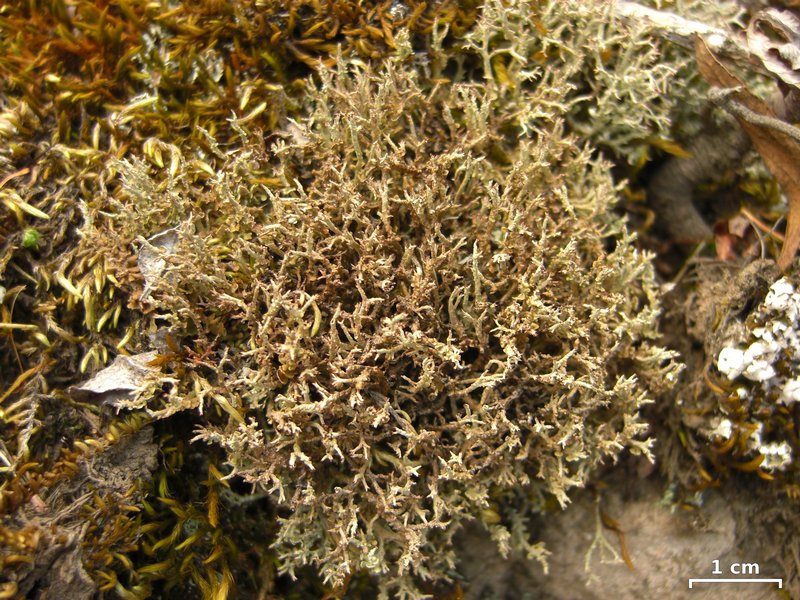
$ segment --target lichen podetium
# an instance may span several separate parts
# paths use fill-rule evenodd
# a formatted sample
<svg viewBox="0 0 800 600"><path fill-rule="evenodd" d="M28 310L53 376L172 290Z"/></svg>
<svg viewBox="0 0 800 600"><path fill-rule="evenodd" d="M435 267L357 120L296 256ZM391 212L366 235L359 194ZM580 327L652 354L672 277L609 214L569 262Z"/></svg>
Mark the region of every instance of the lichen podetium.
<svg viewBox="0 0 800 600"><path fill-rule="evenodd" d="M146 305L183 336L214 347L218 367L193 376L192 402L218 408L224 422L203 425L197 438L224 447L234 473L268 491L285 512L274 544L283 573L313 564L332 587L361 571L378 574L382 592L417 598L419 580L446 580L455 562L450 540L466 520L481 519L504 552L515 547L544 562L546 549L529 541L525 516L554 497L564 505L570 488L583 485L594 468L626 448L647 454L650 446L638 411L676 375L674 356L654 343L658 305L649 257L636 250L621 218L612 211L617 196L606 165L564 130L571 84L557 74L540 72L530 58L535 42L521 15L491 4L474 32L466 36L464 54L474 58L471 75L449 81L446 53L433 77L432 62L413 54L407 35L397 35L397 53L374 67L340 57L336 71L320 70L304 101L303 113L268 141L239 123L244 144L201 190L174 178L123 219L128 228L155 221L147 215L172 210L180 239ZM151 178L144 166L129 162L119 167L126 182ZM520 31L498 33L510 13Z"/></svg>
<svg viewBox="0 0 800 600"><path fill-rule="evenodd" d="M336 593L357 573L374 574L382 594L417 599L426 583L450 581L456 560L451 538L470 519L482 522L504 553L516 548L545 563L547 551L525 526L530 513L568 502L570 490L586 483L598 466L627 450L648 455L651 443L639 410L670 385L679 369L674 356L656 343L659 300L649 255L639 251L616 207L618 187L603 156L634 163L654 136L668 137L674 104L663 91L685 62L664 59L650 38L612 22L609 3L570 1L328 3L207 2L203 3L110 2L108 11L88 2L21 3L2 13L0 44L0 68L7 79L0 118L4 252L0 259L4 309L20 296L14 317L29 319L10 338L22 351L0 355L3 401L19 410L7 421L8 479L17 485L6 513L35 494L25 481L45 481L46 439L30 430L44 412L39 402L90 412L66 438L75 449L62 454L61 480L80 472L78 463L134 429L112 424L107 405L61 401L69 394L44 385L50 373L67 387L93 375L120 353L159 353L147 366L157 373L130 399L112 404L141 429L153 422L183 434L155 436L162 462L151 486L131 485L125 514L139 514L147 538L140 548L135 528L118 527L114 490L83 508L96 521L85 543L86 567L99 586L145 597L160 582L224 598L237 578L237 555L292 576L310 565ZM228 480L252 482L276 508L274 528L240 552L225 518ZM192 467L206 482L175 481ZM40 232L35 253L24 230ZM31 454L43 460L31 467L22 460Z"/></svg>

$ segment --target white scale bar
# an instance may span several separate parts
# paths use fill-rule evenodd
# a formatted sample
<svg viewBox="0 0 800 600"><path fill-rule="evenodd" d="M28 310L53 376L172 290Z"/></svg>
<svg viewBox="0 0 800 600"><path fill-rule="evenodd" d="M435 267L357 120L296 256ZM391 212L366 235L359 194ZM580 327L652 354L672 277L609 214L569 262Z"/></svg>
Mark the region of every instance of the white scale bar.
<svg viewBox="0 0 800 600"><path fill-rule="evenodd" d="M726 579L720 578L710 578L706 579L689 579L688 583L689 589L693 589L693 583L777 583L779 588L782 589L782 579L773 579L761 578L755 579L733 578Z"/></svg>

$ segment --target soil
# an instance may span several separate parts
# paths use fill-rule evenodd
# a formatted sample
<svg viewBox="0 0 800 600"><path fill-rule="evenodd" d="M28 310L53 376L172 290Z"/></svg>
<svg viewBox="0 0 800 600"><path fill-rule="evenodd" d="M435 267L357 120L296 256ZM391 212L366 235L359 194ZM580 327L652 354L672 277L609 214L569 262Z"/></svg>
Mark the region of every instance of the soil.
<svg viewBox="0 0 800 600"><path fill-rule="evenodd" d="M715 559L723 569L735 563L758 563L760 578L783 578L783 570L776 556L782 540L753 542L753 538L767 534L766 528L752 528L747 518L759 509L761 499L750 491L732 486L706 493L703 504L692 511L670 508L664 501L669 486L663 478L655 475L632 483L624 466L607 473L604 491L586 490L577 495L568 509L540 520L541 538L550 550L549 571L546 575L540 565L520 557L501 558L484 531L477 526L463 535L459 543L464 549L460 571L469 574L464 597L469 600L510 599L541 600L604 599L637 600L643 598L685 600L713 600L719 598L734 600L762 600L800 596L800 587L796 582L780 591L772 584L696 584L689 590L689 579L719 577L712 574ZM597 534L598 504L603 511L620 524L633 569L609 550L590 550ZM621 555L620 540L616 533L601 526L600 533L617 554Z"/></svg>

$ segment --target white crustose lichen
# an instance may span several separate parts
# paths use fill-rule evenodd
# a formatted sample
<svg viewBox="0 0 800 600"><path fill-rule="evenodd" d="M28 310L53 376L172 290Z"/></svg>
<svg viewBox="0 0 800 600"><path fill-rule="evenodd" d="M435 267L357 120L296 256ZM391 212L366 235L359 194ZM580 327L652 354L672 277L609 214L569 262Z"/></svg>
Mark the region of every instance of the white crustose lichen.
<svg viewBox="0 0 800 600"><path fill-rule="evenodd" d="M800 400L800 323L800 294L789 280L782 278L772 285L764 301L758 308L754 316L757 326L752 328L748 346L732 345L724 347L717 356L717 369L731 381L741 378L752 382L737 390L740 399L745 401L750 397L760 397L766 401L789 406ZM784 470L792 458L792 447L785 441L763 442L761 436L765 424L756 420L758 430L748 439L748 448L765 456L760 468L768 470ZM708 434L713 439L729 439L731 434L723 425L732 423L726 419Z"/></svg>

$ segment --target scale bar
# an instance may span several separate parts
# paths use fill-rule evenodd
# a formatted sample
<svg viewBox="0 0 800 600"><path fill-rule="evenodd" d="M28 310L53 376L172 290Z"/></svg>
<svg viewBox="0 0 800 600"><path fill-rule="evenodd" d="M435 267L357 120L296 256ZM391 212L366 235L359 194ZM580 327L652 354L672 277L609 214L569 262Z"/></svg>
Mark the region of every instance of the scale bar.
<svg viewBox="0 0 800 600"><path fill-rule="evenodd" d="M726 579L722 578L709 578L707 579L688 579L688 585L689 589L693 589L693 583L777 583L779 589L782 589L782 579L776 579L758 578L754 579L736 578L730 578Z"/></svg>

